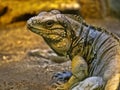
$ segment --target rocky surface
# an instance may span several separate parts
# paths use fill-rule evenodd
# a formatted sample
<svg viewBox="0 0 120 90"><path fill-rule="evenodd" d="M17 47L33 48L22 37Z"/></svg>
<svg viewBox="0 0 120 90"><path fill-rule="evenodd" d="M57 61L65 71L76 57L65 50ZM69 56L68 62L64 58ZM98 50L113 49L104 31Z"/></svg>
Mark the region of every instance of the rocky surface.
<svg viewBox="0 0 120 90"><path fill-rule="evenodd" d="M30 57L22 58L25 60L21 60L17 62L13 61L10 63L6 63L0 66L0 90L52 90L50 86L52 84L52 80L51 79L53 74L58 71L67 70L69 67L70 62L61 64L52 63L52 62L43 58L34 57L28 56Z"/></svg>

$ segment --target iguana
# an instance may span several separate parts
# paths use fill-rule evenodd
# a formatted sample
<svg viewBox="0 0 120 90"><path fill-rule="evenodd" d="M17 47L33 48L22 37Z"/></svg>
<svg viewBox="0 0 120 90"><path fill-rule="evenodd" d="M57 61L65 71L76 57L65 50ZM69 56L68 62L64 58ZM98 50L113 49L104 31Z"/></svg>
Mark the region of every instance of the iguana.
<svg viewBox="0 0 120 90"><path fill-rule="evenodd" d="M93 26L85 23L85 21L78 15L63 14L61 13L57 10L53 10L49 12L42 12L36 16L31 18L27 21L27 25L28 29L37 34L43 37L47 44L59 55L63 56L67 56L71 59L72 75L68 81L64 84L57 87L56 89L59 90L68 90L72 88L76 83L80 82L79 87L83 89L74 89L77 90L95 90L93 89L102 90L118 90L118 89L120 85L120 41L119 37L118 37L112 33L104 29Z"/></svg>

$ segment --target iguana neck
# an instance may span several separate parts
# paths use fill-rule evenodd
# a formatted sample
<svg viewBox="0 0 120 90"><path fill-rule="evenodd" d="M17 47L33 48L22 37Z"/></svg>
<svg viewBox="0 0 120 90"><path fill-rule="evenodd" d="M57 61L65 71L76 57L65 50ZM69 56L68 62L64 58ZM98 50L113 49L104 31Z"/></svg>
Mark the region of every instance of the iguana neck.
<svg viewBox="0 0 120 90"><path fill-rule="evenodd" d="M92 44L95 39L96 35L97 35L100 33L94 29L93 29L88 25L87 25L84 23L82 24L81 25L77 32L79 32L75 34L78 34L75 36L78 36L74 39L73 40L69 50L68 53L70 57L71 58L72 58L76 55L78 54L83 57L86 58L87 58L87 55L89 51L87 50L91 50L90 49L92 46Z"/></svg>

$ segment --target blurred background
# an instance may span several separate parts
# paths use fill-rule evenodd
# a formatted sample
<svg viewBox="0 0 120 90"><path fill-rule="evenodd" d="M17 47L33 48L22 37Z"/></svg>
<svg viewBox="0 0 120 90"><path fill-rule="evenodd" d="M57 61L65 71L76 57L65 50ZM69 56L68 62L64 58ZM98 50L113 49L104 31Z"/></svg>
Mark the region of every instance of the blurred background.
<svg viewBox="0 0 120 90"><path fill-rule="evenodd" d="M66 13L78 14L80 13L82 17L87 18L105 18L109 16L111 16L120 17L120 0L0 0L0 24L6 24L20 21L24 21L31 17L32 16L36 15L41 11L47 10L48 11L52 9L58 9L63 12Z"/></svg>
<svg viewBox="0 0 120 90"><path fill-rule="evenodd" d="M42 11L49 11L53 9L57 9L61 11L63 13L78 14L85 19L87 23L97 26L102 27L115 33L119 36L120 36L120 0L0 0L0 90L49 90L47 86L50 80L50 78L54 72L59 70L70 69L66 66L69 66L69 62L64 64L60 64L51 63L50 61L40 57L34 57L27 54L32 50L40 49L44 50L48 50L49 48L45 43L42 38L35 34L27 30L26 25L26 21L31 17L36 15Z"/></svg>

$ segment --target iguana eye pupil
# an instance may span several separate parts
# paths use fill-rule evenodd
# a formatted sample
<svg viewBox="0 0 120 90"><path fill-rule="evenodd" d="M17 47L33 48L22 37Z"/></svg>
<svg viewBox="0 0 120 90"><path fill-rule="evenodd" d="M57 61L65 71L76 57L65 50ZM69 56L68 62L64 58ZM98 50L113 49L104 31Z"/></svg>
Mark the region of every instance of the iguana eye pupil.
<svg viewBox="0 0 120 90"><path fill-rule="evenodd" d="M46 22L46 26L51 27L52 27L54 23L55 22L51 20Z"/></svg>

